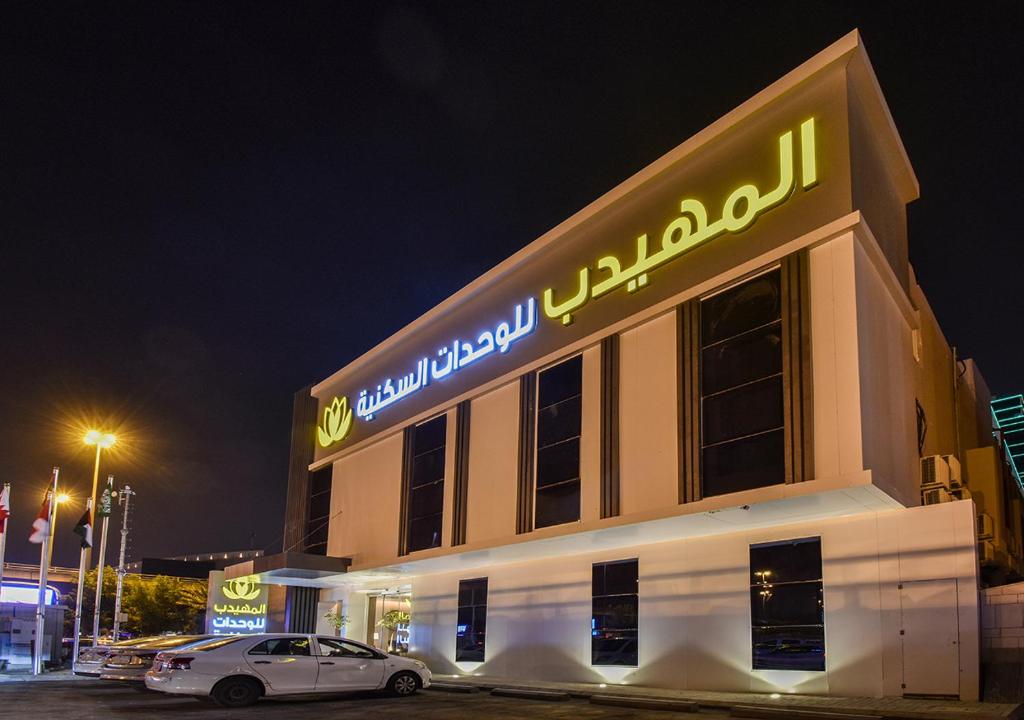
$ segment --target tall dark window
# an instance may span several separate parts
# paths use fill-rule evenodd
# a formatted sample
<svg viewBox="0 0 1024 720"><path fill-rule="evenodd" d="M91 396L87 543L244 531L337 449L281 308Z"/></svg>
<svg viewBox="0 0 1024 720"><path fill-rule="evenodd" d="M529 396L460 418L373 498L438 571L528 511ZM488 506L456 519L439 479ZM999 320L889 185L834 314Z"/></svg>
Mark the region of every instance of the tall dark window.
<svg viewBox="0 0 1024 720"><path fill-rule="evenodd" d="M487 605L487 577L460 581L459 586L455 661L483 661L485 656L486 617Z"/></svg>
<svg viewBox="0 0 1024 720"><path fill-rule="evenodd" d="M332 476L333 466L330 465L310 474L309 479L309 496L307 508L307 517L305 537L305 552L318 555L326 555L330 511Z"/></svg>
<svg viewBox="0 0 1024 720"><path fill-rule="evenodd" d="M580 455L582 376L582 356L578 355L539 373L538 384L536 443L536 494L535 527L545 527L575 521L580 518Z"/></svg>
<svg viewBox="0 0 1024 720"><path fill-rule="evenodd" d="M750 587L753 669L825 671L825 649L822 569L820 537L795 540L755 545L750 547Z"/></svg>
<svg viewBox="0 0 1024 720"><path fill-rule="evenodd" d="M593 564L592 581L592 665L605 665L638 666L638 560L632 559L623 561Z"/></svg>
<svg viewBox="0 0 1024 720"><path fill-rule="evenodd" d="M410 461L412 465L409 476L407 552L441 546L441 540L444 494L446 427L446 414L413 427L412 451Z"/></svg>
<svg viewBox="0 0 1024 720"><path fill-rule="evenodd" d="M700 311L701 475L703 496L708 497L785 482L785 451L783 399L781 300L780 270L774 270L701 301Z"/></svg>

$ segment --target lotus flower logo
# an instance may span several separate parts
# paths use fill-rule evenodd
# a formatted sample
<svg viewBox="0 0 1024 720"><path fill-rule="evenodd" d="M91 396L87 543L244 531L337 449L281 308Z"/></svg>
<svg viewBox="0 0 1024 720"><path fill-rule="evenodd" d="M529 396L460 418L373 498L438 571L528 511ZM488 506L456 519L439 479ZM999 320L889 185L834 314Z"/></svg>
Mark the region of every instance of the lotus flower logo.
<svg viewBox="0 0 1024 720"><path fill-rule="evenodd" d="M317 429L318 440L321 447L325 448L332 444L343 440L349 433L352 427L352 411L348 406L347 397L335 397L330 405L325 408L323 422Z"/></svg>
<svg viewBox="0 0 1024 720"><path fill-rule="evenodd" d="M260 584L245 578L228 580L223 587L223 594L228 598L234 600L242 600L246 601L255 599L259 596L261 589Z"/></svg>

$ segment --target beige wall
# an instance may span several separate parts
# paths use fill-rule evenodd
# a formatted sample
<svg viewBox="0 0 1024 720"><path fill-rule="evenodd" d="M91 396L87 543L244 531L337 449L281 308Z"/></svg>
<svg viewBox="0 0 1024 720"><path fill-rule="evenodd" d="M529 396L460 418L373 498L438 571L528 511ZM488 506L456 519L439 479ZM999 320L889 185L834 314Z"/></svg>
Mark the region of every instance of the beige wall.
<svg viewBox="0 0 1024 720"><path fill-rule="evenodd" d="M519 381L504 386L473 400L471 410L467 504L467 543L476 543L514 536L516 524L518 449Z"/></svg>
<svg viewBox="0 0 1024 720"><path fill-rule="evenodd" d="M812 363L814 478L827 478L858 474L863 470L863 451L861 440L860 373L858 346L854 246L857 241L851 232L810 249L809 256Z"/></svg>
<svg viewBox="0 0 1024 720"><path fill-rule="evenodd" d="M678 424L677 339L675 313L669 312L620 335L619 417L620 449L620 510L623 515L670 507L678 503L678 454L677 431Z"/></svg>
<svg viewBox="0 0 1024 720"><path fill-rule="evenodd" d="M952 352L922 289L914 280L911 286L911 300L919 312L921 361L917 376L916 395L926 413L928 427L922 456L955 453L955 439L953 417L953 387Z"/></svg>
<svg viewBox="0 0 1024 720"><path fill-rule="evenodd" d="M397 433L335 463L333 469L331 508L327 555L351 558L354 564L367 565L384 564L394 559L397 553L402 461L402 433Z"/></svg>
<svg viewBox="0 0 1024 720"><path fill-rule="evenodd" d="M426 661L437 673L477 672L508 677L587 682L624 682L674 688L733 691L826 693L855 696L901 695L903 662L926 662L928 658L902 657L899 583L922 579L957 578L962 698L978 697L978 613L972 503L959 502L647 545L604 554L592 553L472 570L470 574L448 573L413 578L412 654ZM822 538L827 667L825 673L750 670L749 544L817 535ZM590 663L591 563L638 557L640 578L639 668L592 667ZM486 659L485 663L454 663L454 652L458 580L486 575L489 581Z"/></svg>
<svg viewBox="0 0 1024 720"><path fill-rule="evenodd" d="M872 471L874 483L906 506L919 504L919 479L914 392L915 365L912 343L912 328L898 307L896 299L883 280L880 271L890 272L888 266L879 266L872 262L862 245L857 243L855 256L858 341L858 355L862 370L860 374L860 396L864 468Z"/></svg>

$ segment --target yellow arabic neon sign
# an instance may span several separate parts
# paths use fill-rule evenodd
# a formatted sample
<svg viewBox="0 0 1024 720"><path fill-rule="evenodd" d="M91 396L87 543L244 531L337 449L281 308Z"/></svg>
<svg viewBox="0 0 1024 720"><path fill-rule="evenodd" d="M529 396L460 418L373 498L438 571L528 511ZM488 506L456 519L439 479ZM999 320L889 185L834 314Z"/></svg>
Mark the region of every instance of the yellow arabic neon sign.
<svg viewBox="0 0 1024 720"><path fill-rule="evenodd" d="M317 435L320 446L325 448L344 439L352 429L353 421L353 412L348 406L347 397L335 397L330 405L325 408L322 425L317 427Z"/></svg>
<svg viewBox="0 0 1024 720"><path fill-rule="evenodd" d="M662 234L660 250L649 255L647 233L637 237L637 261L630 267L622 268L619 259L610 255L596 260L597 271L608 271L607 277L591 283L591 270L586 266L579 271L578 288L573 296L559 303L555 302L553 287L544 289L542 301L545 315L550 318L560 318L564 326L573 323L573 313L592 299L596 299L624 285L630 294L647 285L649 272L702 244L725 233L737 233L746 229L762 214L786 201L795 190L794 134L791 129L778 138L779 180L777 187L764 195L753 184L744 184L733 191L724 202L721 218L709 224L705 207L700 201L690 198L682 200L680 207L681 214L666 227ZM816 160L814 117L800 125L800 186L806 191L818 183Z"/></svg>

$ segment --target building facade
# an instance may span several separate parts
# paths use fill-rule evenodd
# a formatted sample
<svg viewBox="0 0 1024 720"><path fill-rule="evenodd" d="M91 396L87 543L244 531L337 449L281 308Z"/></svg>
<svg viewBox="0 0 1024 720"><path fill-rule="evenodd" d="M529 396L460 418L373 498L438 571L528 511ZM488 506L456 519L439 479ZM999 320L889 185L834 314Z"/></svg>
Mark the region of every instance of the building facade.
<svg viewBox="0 0 1024 720"><path fill-rule="evenodd" d="M1000 560L1007 573L1020 565L1019 489L997 480L1003 460L993 439L987 392L974 364L960 361L943 337L908 262L905 206L919 195L917 181L857 32L843 38L505 261L366 354L296 396L284 555L228 567L225 575L282 583L321 618L331 608L347 616L346 635L415 655L441 673L737 691L799 692L870 696L916 694L979 697L979 515L968 487L975 476L1009 499L984 497L1006 529Z"/></svg>

